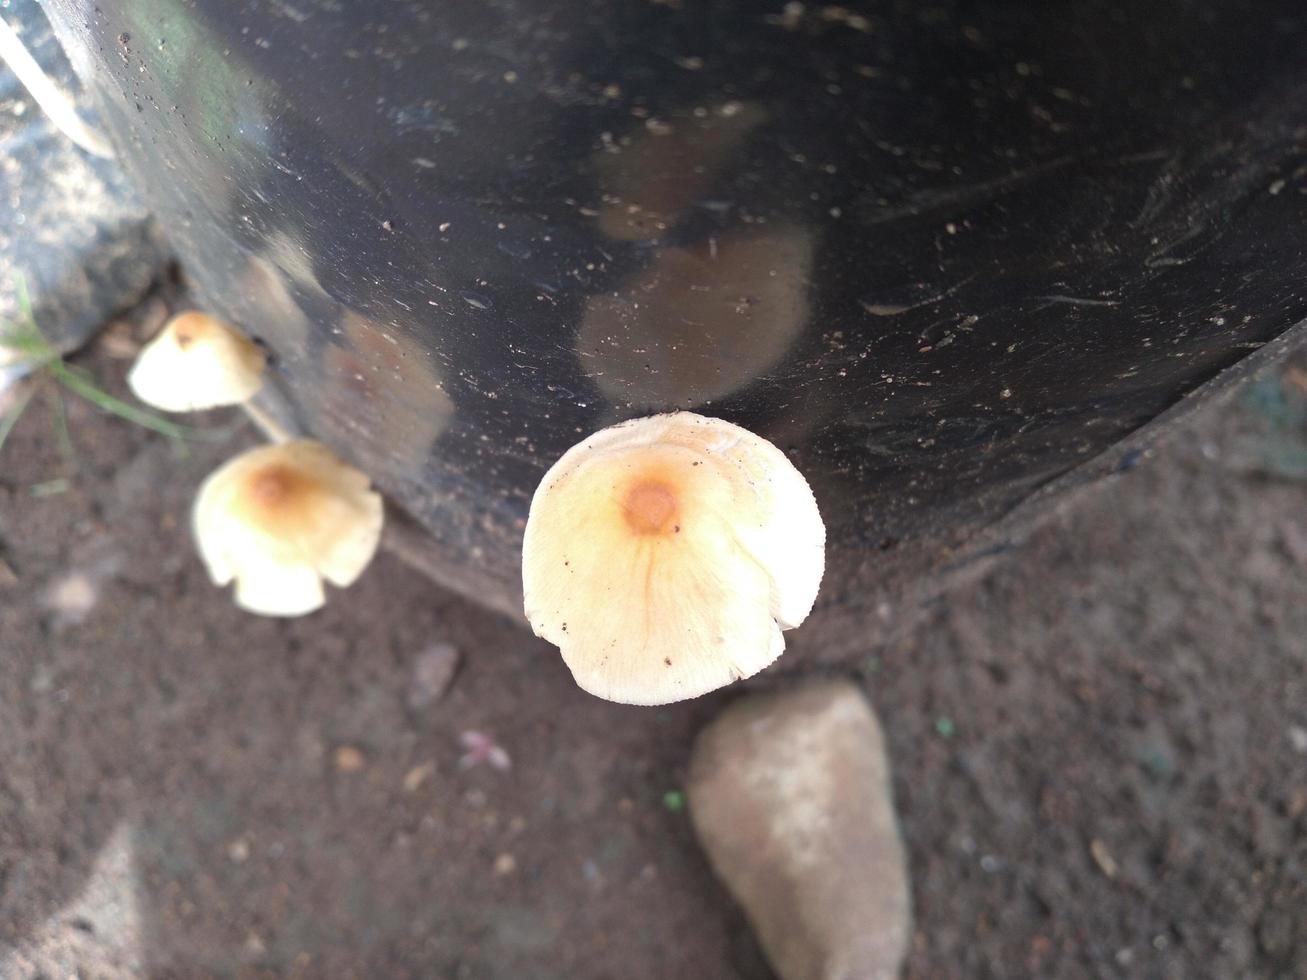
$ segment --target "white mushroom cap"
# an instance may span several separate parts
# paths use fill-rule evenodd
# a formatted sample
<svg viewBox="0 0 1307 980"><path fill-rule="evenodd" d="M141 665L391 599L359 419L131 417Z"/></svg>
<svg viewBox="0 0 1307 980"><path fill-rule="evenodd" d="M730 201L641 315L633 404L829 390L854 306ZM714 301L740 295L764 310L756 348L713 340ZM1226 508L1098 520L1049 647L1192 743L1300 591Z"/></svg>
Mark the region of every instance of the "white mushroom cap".
<svg viewBox="0 0 1307 980"><path fill-rule="evenodd" d="M245 336L212 316L194 310L176 315L140 353L127 378L129 385L136 396L149 405L165 411L180 412L195 411L244 402L261 388L265 359L263 351Z"/></svg>
<svg viewBox="0 0 1307 980"><path fill-rule="evenodd" d="M784 651L781 630L799 625L811 611L823 575L825 531L813 494L803 477L775 445L732 423L684 412L633 420L598 432L568 451L547 473L532 501L523 544L523 579L526 616L536 634L557 645L580 687L602 698L630 704L661 704L698 696L762 670Z"/></svg>
<svg viewBox="0 0 1307 980"><path fill-rule="evenodd" d="M234 458L209 476L199 490L193 514L193 531L203 560L214 583L220 586L236 581L235 600L245 610L271 616L296 616L316 610L325 602L322 579L342 588L356 580L376 552L384 522L381 496L370 490L368 476L338 460L324 445L310 441L296 441L253 449Z"/></svg>

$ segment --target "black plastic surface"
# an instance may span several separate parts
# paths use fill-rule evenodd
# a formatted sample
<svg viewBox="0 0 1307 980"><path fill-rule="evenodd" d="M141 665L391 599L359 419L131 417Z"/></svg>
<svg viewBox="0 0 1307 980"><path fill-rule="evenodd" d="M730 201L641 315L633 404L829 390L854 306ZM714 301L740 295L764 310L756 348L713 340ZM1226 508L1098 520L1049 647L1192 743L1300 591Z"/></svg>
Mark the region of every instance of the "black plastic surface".
<svg viewBox="0 0 1307 980"><path fill-rule="evenodd" d="M955 547L1044 484L1106 448L1307 315L1307 14L1295 3L878 3L849 7L741 1L344 3L328 0L50 0L63 36L103 99L105 119L206 304L265 340L305 426L364 467L433 533L462 587L497 605L511 605L518 590L518 546L530 496L547 465L587 433L624 418L683 406L734 420L778 442L812 481L830 530L831 566L822 603L852 605L891 567L926 576L956 560Z"/></svg>

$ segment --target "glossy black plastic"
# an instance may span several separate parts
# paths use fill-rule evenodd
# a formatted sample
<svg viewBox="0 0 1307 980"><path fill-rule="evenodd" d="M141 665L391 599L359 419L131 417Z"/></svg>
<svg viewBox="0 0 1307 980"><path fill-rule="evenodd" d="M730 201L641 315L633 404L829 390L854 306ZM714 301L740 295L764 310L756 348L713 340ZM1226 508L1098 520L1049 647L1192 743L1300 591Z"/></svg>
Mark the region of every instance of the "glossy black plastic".
<svg viewBox="0 0 1307 980"><path fill-rule="evenodd" d="M520 535L531 494L546 467L584 434L623 418L681 407L738 421L782 445L812 482L829 526L832 558L822 606L857 607L889 575L929 576L957 560L960 545L1050 480L1096 455L1307 314L1307 18L1297 3L907 2L844 6L771 2L340 2L332 0L50 0L78 68L97 89L127 168L157 211L204 303L265 340L304 425L366 469L433 533L458 585L501 607L516 601Z"/></svg>

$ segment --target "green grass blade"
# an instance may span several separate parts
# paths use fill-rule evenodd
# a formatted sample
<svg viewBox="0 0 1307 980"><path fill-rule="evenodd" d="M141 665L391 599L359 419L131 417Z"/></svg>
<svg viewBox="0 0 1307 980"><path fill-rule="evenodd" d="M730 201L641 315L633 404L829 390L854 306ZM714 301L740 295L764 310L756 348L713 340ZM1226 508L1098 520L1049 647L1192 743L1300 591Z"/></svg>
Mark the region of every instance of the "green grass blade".
<svg viewBox="0 0 1307 980"><path fill-rule="evenodd" d="M21 356L17 359L33 373L43 371L73 393L105 412L169 438L184 452L186 439L222 441L230 437L230 430L208 431L172 422L154 413L119 399L103 390L84 372L67 364L63 359L61 352L48 342L34 320L30 298L24 278L19 275L16 282L17 302L23 318L18 325L0 323L0 357L6 348ZM5 416L0 431L6 436L17 420ZM64 421L62 432L68 431ZM61 412L62 402L57 404Z"/></svg>
<svg viewBox="0 0 1307 980"><path fill-rule="evenodd" d="M0 420L0 452L2 452L5 444L35 393L35 388L29 388Z"/></svg>
<svg viewBox="0 0 1307 980"><path fill-rule="evenodd" d="M54 402L54 419L57 445L66 462L71 466L76 463L76 453L69 428L66 404L62 390L57 387L51 387L50 391Z"/></svg>
<svg viewBox="0 0 1307 980"><path fill-rule="evenodd" d="M20 273L15 276L15 287L19 308L27 321L34 322L29 292L27 286L25 277Z"/></svg>
<svg viewBox="0 0 1307 980"><path fill-rule="evenodd" d="M76 394L102 410L172 439L180 441L197 432L189 427L174 423L123 401L98 388L94 383L62 362L57 360L48 366L51 375Z"/></svg>
<svg viewBox="0 0 1307 980"><path fill-rule="evenodd" d="M15 281L18 304L22 319L18 324L6 323L0 324L0 347L16 353L19 357L10 360L26 363L31 374L59 357L59 353L44 337L34 319L29 295L24 277L18 276Z"/></svg>

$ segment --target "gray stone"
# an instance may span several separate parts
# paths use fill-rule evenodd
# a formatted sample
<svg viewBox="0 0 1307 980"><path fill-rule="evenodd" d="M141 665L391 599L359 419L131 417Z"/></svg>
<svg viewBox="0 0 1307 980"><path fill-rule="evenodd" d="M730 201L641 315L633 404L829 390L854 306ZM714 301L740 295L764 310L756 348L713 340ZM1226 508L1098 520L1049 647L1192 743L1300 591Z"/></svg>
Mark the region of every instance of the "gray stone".
<svg viewBox="0 0 1307 980"><path fill-rule="evenodd" d="M111 314L140 300L170 259L157 226L114 160L91 157L55 128L6 66L0 61L0 203L0 322L21 319L19 284L24 285L30 297L32 314L47 341L63 352L85 343ZM95 124L70 67L36 0L17 0L2 5L0 12L41 67L62 90L73 95L82 114Z"/></svg>
<svg viewBox="0 0 1307 980"><path fill-rule="evenodd" d="M734 703L699 736L693 753L687 788L692 821L711 864L744 909L771 964L783 980L888 980L897 976L910 938L911 904L904 852L894 812L881 730L870 707L855 684L837 681L810 684L776 694L750 695Z"/></svg>
<svg viewBox="0 0 1307 980"><path fill-rule="evenodd" d="M147 975L144 943L148 934L142 919L142 899L135 868L136 850L133 829L120 823L100 850L80 893L13 947L0 947L0 978L92 977L96 980L132 980Z"/></svg>
<svg viewBox="0 0 1307 980"><path fill-rule="evenodd" d="M413 662L410 682L406 697L410 710L420 711L430 706L442 697L452 682L461 660L458 649L447 643L435 643L418 655Z"/></svg>

